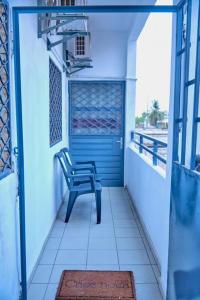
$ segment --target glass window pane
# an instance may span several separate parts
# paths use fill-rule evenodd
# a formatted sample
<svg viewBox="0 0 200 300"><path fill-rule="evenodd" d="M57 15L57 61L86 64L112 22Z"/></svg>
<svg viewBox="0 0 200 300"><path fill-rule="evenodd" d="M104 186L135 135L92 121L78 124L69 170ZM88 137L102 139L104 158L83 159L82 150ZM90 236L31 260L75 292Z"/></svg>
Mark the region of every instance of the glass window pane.
<svg viewBox="0 0 200 300"><path fill-rule="evenodd" d="M182 119L183 117L183 109L184 91L184 85L185 67L185 53L183 53L181 57L181 76L180 93L180 100L179 98L180 104L180 109L179 118ZM178 141L179 139L178 148L178 160L180 163L181 158L181 154L182 140L182 122L179 122L179 132Z"/></svg>
<svg viewBox="0 0 200 300"><path fill-rule="evenodd" d="M193 119L193 112L194 94L194 85L190 85L188 89L188 97L187 114L187 120L186 137L186 152L185 165L188 167L190 167L191 154L192 140Z"/></svg>
<svg viewBox="0 0 200 300"><path fill-rule="evenodd" d="M190 42L191 40L190 55L190 59L189 76L189 80L193 80L195 78L195 74L196 56L197 38L198 20L198 1L194 0L192 2L192 14L191 31L191 35Z"/></svg>
<svg viewBox="0 0 200 300"><path fill-rule="evenodd" d="M198 123L197 132L197 140L196 155L196 171L200 172L200 123Z"/></svg>

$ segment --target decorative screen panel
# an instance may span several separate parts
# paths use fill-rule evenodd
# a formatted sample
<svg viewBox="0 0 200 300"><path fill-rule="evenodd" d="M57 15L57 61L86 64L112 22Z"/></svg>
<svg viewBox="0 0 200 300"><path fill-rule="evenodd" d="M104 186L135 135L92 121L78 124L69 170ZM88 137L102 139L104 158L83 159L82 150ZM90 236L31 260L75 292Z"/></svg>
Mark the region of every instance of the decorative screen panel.
<svg viewBox="0 0 200 300"><path fill-rule="evenodd" d="M6 173L11 170L11 151L10 122L10 106L9 83L9 50L8 45L9 41L8 30L8 23L9 9L7 3L3 1L0 1L0 179Z"/></svg>
<svg viewBox="0 0 200 300"><path fill-rule="evenodd" d="M62 75L60 71L53 61L50 58L49 63L49 84L50 104L50 145L52 146L61 141L62 139Z"/></svg>
<svg viewBox="0 0 200 300"><path fill-rule="evenodd" d="M122 82L102 82L104 83L96 82L75 82L71 84L71 134L76 135L120 135L123 129L122 126L122 116L123 112L122 107L122 103L124 94L124 90Z"/></svg>

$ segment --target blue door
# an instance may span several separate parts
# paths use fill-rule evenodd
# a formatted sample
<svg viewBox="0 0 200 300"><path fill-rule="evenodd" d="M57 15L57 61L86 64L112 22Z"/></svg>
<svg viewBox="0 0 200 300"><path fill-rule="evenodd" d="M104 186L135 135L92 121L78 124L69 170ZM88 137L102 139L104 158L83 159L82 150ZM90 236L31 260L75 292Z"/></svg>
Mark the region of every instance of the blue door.
<svg viewBox="0 0 200 300"><path fill-rule="evenodd" d="M75 160L96 160L98 173L101 175L103 186L123 186L124 152L124 107L125 83L120 81L70 81L69 84L70 106L70 149Z"/></svg>

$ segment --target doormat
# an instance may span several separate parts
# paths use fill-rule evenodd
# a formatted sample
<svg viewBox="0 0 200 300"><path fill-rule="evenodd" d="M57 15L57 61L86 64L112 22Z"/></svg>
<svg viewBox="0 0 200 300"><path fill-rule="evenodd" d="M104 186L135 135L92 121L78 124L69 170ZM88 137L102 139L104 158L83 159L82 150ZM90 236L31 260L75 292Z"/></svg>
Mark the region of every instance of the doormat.
<svg viewBox="0 0 200 300"><path fill-rule="evenodd" d="M134 281L133 273L129 271L70 271L66 270L63 271L55 299L58 300L118 300L136 300Z"/></svg>

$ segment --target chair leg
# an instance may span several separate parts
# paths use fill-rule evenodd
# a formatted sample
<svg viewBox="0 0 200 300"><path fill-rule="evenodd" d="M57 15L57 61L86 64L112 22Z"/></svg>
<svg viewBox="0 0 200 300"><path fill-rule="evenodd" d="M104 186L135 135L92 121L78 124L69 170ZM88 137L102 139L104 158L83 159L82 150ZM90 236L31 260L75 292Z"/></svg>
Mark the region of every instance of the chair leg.
<svg viewBox="0 0 200 300"><path fill-rule="evenodd" d="M97 224L100 224L101 222L101 191L96 191L95 195L96 199L96 203L97 219Z"/></svg>
<svg viewBox="0 0 200 300"><path fill-rule="evenodd" d="M77 192L70 192L69 196L69 200L68 203L66 216L65 221L65 223L68 223L70 217L75 201L77 197Z"/></svg>

